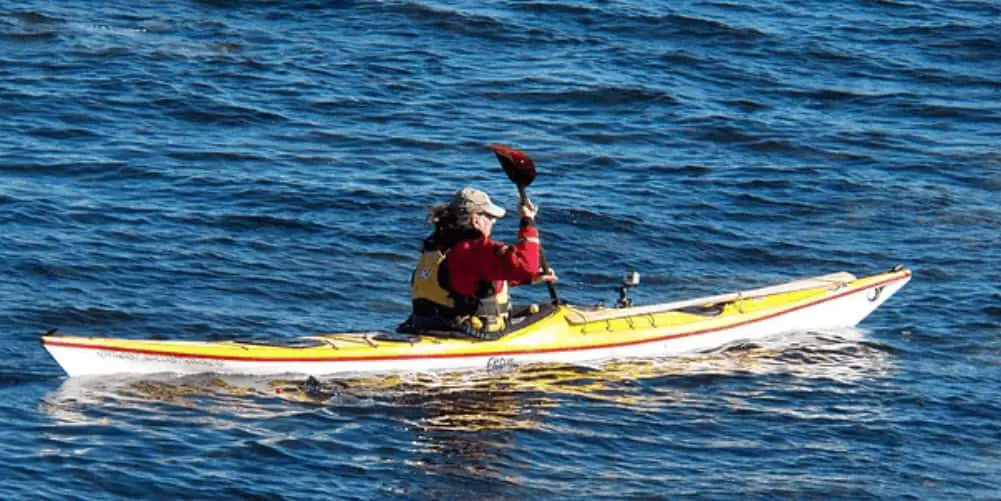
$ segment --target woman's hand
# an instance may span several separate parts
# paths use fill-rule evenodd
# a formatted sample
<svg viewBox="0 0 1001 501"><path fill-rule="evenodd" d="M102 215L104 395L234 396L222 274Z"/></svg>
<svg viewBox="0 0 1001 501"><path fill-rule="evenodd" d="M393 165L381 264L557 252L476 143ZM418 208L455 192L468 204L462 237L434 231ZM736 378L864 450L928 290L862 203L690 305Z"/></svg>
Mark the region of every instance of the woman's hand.
<svg viewBox="0 0 1001 501"><path fill-rule="evenodd" d="M538 208L531 201L526 198L524 202L519 209L519 213L521 217L533 220L535 219L538 212Z"/></svg>
<svg viewBox="0 0 1001 501"><path fill-rule="evenodd" d="M555 271L551 267L541 275L532 280L532 284L547 283L554 283L558 281L558 278Z"/></svg>

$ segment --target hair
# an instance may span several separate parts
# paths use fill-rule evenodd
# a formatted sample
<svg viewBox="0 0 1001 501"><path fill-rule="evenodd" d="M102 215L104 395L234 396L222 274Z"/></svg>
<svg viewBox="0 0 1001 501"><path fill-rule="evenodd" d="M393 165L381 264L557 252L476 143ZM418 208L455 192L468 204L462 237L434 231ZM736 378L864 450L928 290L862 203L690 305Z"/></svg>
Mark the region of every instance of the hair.
<svg viewBox="0 0 1001 501"><path fill-rule="evenodd" d="M450 248L460 241L478 237L482 234L472 225L471 214L465 207L460 207L450 204L437 204L428 210L427 221L434 226L432 233L425 239L422 245L423 250L437 249L442 251Z"/></svg>

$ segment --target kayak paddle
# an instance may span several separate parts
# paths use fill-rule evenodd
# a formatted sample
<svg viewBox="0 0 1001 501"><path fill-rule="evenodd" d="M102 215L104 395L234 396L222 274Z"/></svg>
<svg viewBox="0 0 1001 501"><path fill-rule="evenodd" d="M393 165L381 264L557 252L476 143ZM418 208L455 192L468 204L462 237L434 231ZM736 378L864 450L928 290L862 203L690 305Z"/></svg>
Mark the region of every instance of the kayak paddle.
<svg viewBox="0 0 1001 501"><path fill-rule="evenodd" d="M489 148L493 151L508 177L518 188L521 204L525 204L529 201L525 190L534 180L536 176L535 162L526 154L518 150L499 144L490 144ZM550 271L549 267L540 243L539 253L540 263L544 273ZM550 296L554 304L560 303L553 283L546 282Z"/></svg>

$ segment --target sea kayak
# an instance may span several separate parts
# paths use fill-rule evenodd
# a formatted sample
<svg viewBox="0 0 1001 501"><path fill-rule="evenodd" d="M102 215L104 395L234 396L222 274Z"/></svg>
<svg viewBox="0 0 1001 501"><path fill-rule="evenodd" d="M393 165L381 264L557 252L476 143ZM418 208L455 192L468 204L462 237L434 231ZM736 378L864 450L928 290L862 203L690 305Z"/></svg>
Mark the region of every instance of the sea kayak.
<svg viewBox="0 0 1001 501"><path fill-rule="evenodd" d="M794 281L773 286L676 302L619 308L583 307L561 304L544 305L512 320L512 331L497 339L487 340L458 336L380 332L351 332L306 336L282 342L155 340L74 336L50 333L40 338L43 346L70 377L118 374L190 374L205 373L259 375L291 374L321 376L492 369L531 363L592 363L616 359L661 357L710 350L736 342L751 341L790 332L814 331L855 326L908 282L912 271L898 266L890 271L861 278L842 272Z"/></svg>

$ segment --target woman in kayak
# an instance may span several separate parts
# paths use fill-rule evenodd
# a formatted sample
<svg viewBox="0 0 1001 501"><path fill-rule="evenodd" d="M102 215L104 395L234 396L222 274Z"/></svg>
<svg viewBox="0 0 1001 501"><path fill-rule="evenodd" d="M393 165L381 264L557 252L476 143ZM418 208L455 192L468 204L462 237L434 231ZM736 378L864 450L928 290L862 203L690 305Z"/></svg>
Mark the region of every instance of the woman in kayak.
<svg viewBox="0 0 1001 501"><path fill-rule="evenodd" d="M516 244L508 245L492 240L491 235L496 220L505 216L506 210L492 203L487 193L468 187L457 192L450 203L437 205L430 210L428 219L435 226L432 234L424 240L421 249L422 253L411 280L412 315L400 326L400 331L457 330L476 336L485 333L501 333L508 328L510 305L508 291L509 286L557 280L551 269L544 276L540 271L539 259L540 247L535 221L538 210L529 200L518 209L521 217Z"/></svg>

